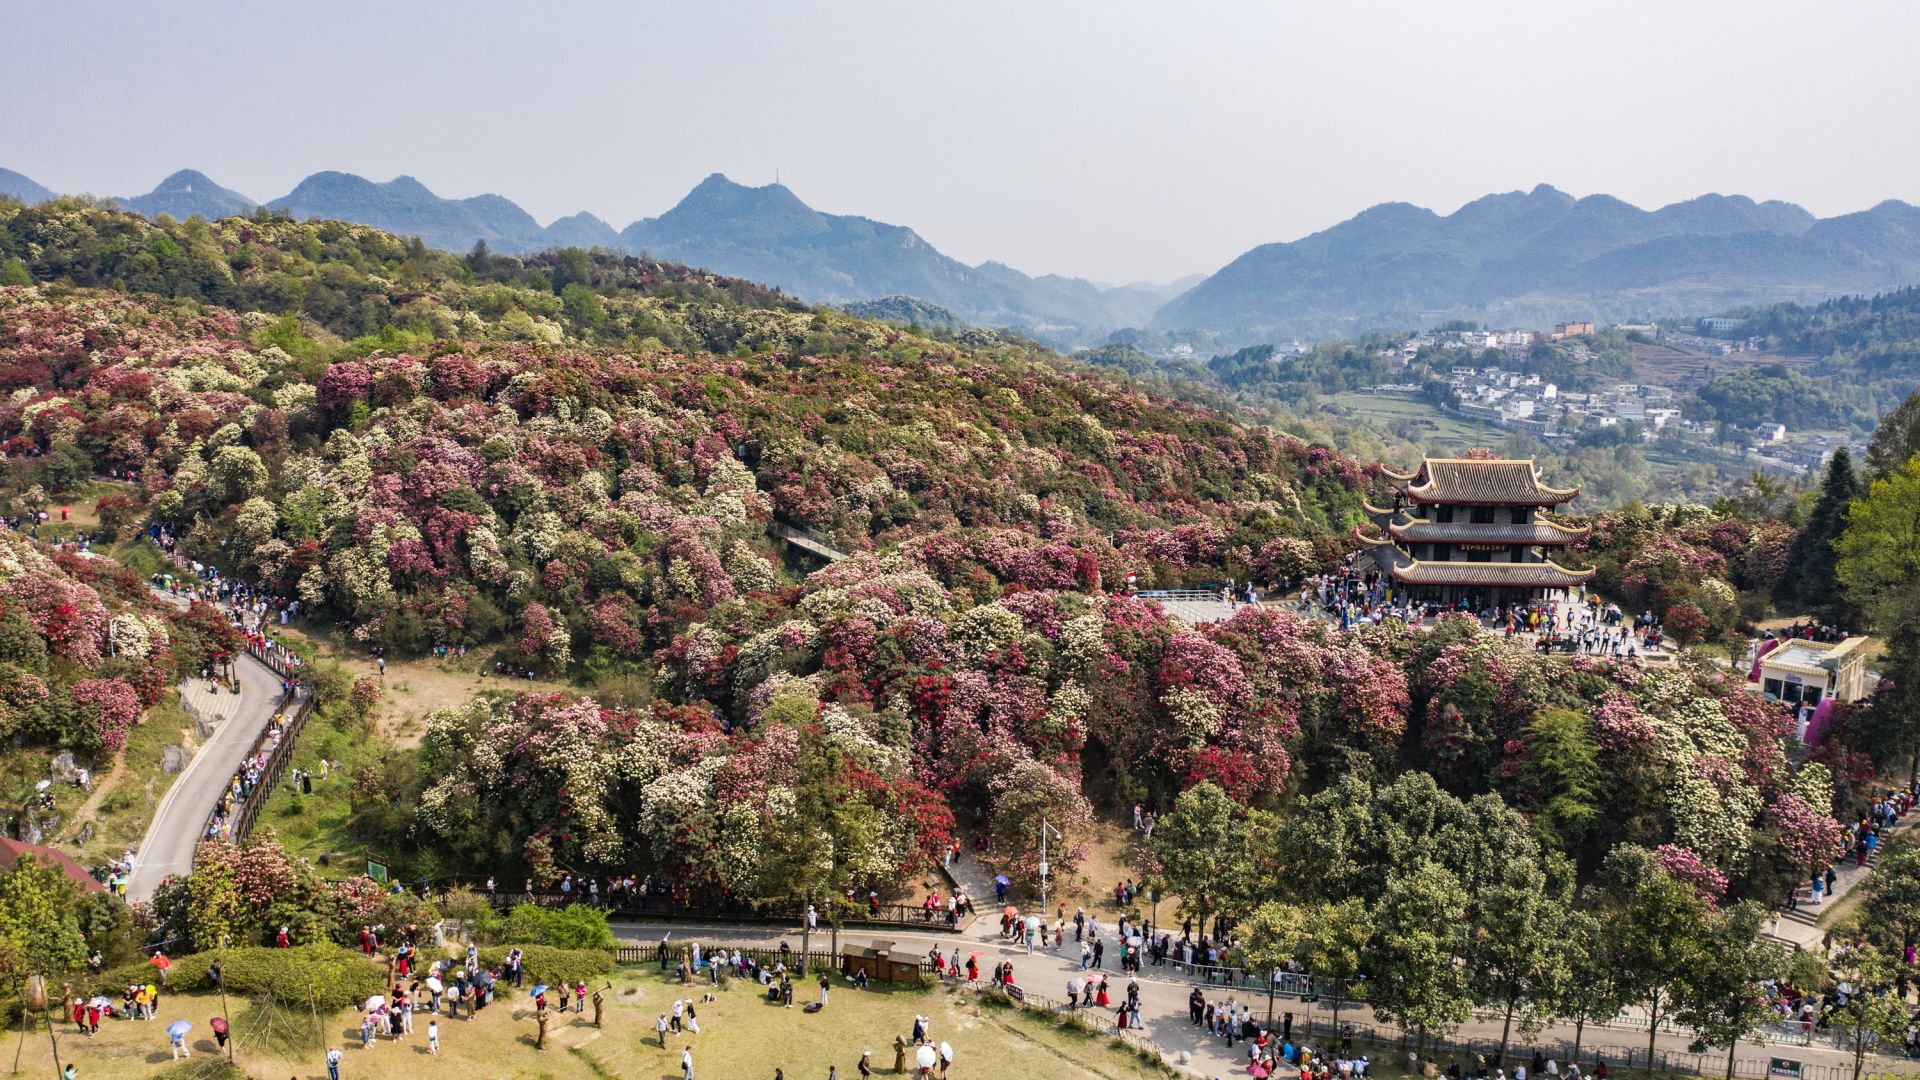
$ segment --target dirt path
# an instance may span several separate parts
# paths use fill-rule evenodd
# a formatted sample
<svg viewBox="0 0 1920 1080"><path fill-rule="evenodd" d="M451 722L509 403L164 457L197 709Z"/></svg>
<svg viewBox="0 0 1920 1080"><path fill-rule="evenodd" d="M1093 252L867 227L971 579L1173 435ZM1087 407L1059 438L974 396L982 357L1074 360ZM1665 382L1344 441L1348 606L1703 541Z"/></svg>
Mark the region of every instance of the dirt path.
<svg viewBox="0 0 1920 1080"><path fill-rule="evenodd" d="M83 824L91 820L99 805L109 796L115 792L127 772L124 753L116 755L112 769L105 777L92 777L91 795L70 814L70 824L60 839L66 842L77 843L73 838Z"/></svg>

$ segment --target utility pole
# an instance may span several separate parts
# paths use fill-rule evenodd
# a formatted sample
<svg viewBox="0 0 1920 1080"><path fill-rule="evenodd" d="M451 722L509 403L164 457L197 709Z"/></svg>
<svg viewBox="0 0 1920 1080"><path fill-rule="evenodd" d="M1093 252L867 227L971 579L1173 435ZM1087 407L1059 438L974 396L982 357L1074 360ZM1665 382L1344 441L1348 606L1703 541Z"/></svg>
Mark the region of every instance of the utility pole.
<svg viewBox="0 0 1920 1080"><path fill-rule="evenodd" d="M1041 824L1040 859L1038 870L1041 890L1040 917L1044 920L1046 910L1048 906L1047 887L1049 871L1047 848L1049 832L1064 841L1064 836L1053 830L1048 821L1044 817Z"/></svg>

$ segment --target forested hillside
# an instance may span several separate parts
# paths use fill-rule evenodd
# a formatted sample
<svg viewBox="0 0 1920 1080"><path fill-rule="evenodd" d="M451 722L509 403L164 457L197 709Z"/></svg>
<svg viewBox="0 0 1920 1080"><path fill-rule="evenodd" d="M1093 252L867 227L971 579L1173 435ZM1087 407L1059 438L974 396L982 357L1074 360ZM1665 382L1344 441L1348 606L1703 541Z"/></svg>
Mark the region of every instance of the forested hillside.
<svg viewBox="0 0 1920 1080"><path fill-rule="evenodd" d="M889 880L945 844L952 805L982 802L1001 866L1027 866L1035 817L1084 822L1092 799L1164 799L1204 781L1255 805L1271 805L1345 774L1433 770L1450 791L1536 812L1536 839L1592 867L1616 844L1668 845L1712 866L1742 895L1767 895L1796 873L1820 823L1797 808L1828 803L1827 780L1788 767L1779 712L1719 680L1543 659L1461 624L1423 635L1396 629L1344 633L1270 609L1197 631L1111 589L1129 572L1145 587L1248 577L1279 583L1334 564L1370 474L1337 453L1269 434L1013 341L929 339L669 264L565 252L525 258L443 255L363 227L266 219L154 224L101 206L0 208L0 257L20 284L0 291L0 426L14 455L140 473L145 511L182 538L182 553L229 569L400 655L454 643L581 686L595 696L482 701L434 719L416 765L368 781L420 814L364 821L382 848L505 865L609 865L638 843L656 867L702 890L778 893L784 869L748 855L796 824L779 808L820 754L858 764L859 802L888 823L859 880ZM854 555L819 572L786 559L764 529L776 517L811 526ZM1568 741L1632 782L1591 791L1553 770ZM1688 764L1704 753L1725 759L1709 785Z"/></svg>

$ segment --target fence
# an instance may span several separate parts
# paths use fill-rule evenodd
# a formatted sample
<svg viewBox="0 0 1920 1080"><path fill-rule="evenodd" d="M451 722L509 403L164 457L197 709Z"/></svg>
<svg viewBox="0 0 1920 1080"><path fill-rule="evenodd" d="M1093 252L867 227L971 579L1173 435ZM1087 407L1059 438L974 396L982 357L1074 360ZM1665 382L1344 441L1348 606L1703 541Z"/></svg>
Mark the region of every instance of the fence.
<svg viewBox="0 0 1920 1080"><path fill-rule="evenodd" d="M820 970L823 965L829 970L838 969L839 959L832 951L815 949L804 952L798 949L738 948L715 945L711 947L702 944L702 972L711 972L712 959L724 956L730 961L736 951L743 959L751 959L764 968L770 968L776 963L783 963L790 969L802 973L809 969ZM615 958L617 963L649 965L660 964L663 950L666 957L663 967L672 965L687 955L690 947L699 943L696 937L683 942L670 942L666 945L624 946L617 949ZM931 961L923 957L919 961L919 969L923 975L939 973Z"/></svg>
<svg viewBox="0 0 1920 1080"><path fill-rule="evenodd" d="M597 898L579 891L563 892L552 890L493 891L482 893L494 907L504 908L528 902L543 907L558 907L579 903L598 907L617 917L653 920L693 920L732 923L797 925L804 921L804 906L727 900L680 901L670 896L601 893ZM840 918L840 928L864 930L895 928L923 933L957 933L964 922L949 923L944 906L930 912L918 905L890 903L863 907ZM814 934L828 933L824 921Z"/></svg>
<svg viewBox="0 0 1920 1080"><path fill-rule="evenodd" d="M1330 1018L1309 1014L1292 1022L1291 1031L1296 1044L1320 1038L1329 1046L1346 1034L1356 1047L1366 1046L1380 1052L1413 1053L1421 1042L1417 1034L1366 1019L1365 1006L1360 1004L1353 1015L1343 1015L1337 1029ZM1719 1077L1726 1076L1728 1056L1725 1050L1700 1052L1654 1048L1652 1065L1656 1071ZM1602 1062L1611 1070L1647 1068L1649 1048L1583 1039L1578 1060L1589 1077ZM1437 1063L1450 1057L1466 1068L1479 1055L1498 1066L1499 1039L1488 1037L1460 1039L1430 1037L1425 1040L1425 1057ZM1513 1038L1506 1047L1509 1061L1522 1061L1536 1049L1564 1064L1572 1061L1572 1042L1567 1039ZM1862 1076L1920 1077L1920 1062L1893 1057L1868 1057ZM1799 1080L1852 1080L1851 1058L1839 1063L1802 1062ZM1735 1053L1734 1076L1746 1080L1765 1080L1769 1075L1770 1057L1742 1057ZM1585 1034L1605 1038L1608 1030L1589 1023ZM1757 1040L1742 1040L1742 1049L1762 1044Z"/></svg>
<svg viewBox="0 0 1920 1080"><path fill-rule="evenodd" d="M260 754L267 743L278 731L279 741L268 754L259 778L250 794L239 801L224 832L224 838L230 843L238 843L248 835L275 785L283 775L298 736L312 710L312 694L296 691L282 698L280 724L269 723L256 738L243 760L251 760ZM206 839L221 834L216 828L219 817L219 804L217 799L203 826L201 838Z"/></svg>

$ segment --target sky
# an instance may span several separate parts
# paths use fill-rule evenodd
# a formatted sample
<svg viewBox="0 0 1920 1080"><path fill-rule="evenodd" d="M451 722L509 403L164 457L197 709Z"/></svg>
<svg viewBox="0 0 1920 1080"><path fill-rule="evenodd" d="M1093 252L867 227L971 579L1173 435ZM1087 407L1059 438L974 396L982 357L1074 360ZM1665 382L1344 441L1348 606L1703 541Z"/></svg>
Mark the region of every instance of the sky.
<svg viewBox="0 0 1920 1080"><path fill-rule="evenodd" d="M381 180L408 173L446 197L501 193L544 221L585 209L619 227L665 210L712 171L752 185L779 179L814 208L908 225L950 256L1115 283L1211 272L1255 244L1296 239L1385 200L1449 211L1480 195L1549 183L1577 195L1608 193L1648 208L1710 192L1788 199L1826 217L1897 198L1920 203L1919 5L1906 2L1335 0L1313 3L1102 0L537 2L271 2L8 0L0 9L0 163L59 191L129 196L188 166L259 201L280 197L311 172L334 168Z"/></svg>

